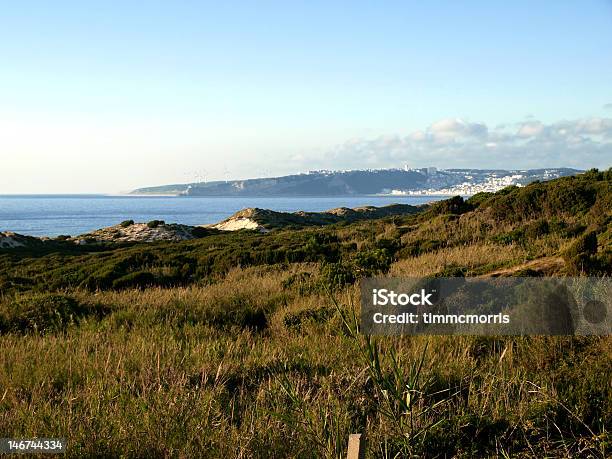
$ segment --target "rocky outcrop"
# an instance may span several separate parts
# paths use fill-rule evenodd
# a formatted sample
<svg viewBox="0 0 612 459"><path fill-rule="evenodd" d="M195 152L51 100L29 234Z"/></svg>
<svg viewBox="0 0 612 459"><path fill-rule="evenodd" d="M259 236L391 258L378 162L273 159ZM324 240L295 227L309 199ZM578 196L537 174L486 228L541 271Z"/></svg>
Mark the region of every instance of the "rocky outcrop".
<svg viewBox="0 0 612 459"><path fill-rule="evenodd" d="M122 224L101 229L74 237L62 236L52 239L46 237L42 238L21 235L11 232L0 232L0 249L10 249L40 247L50 248L67 244L86 245L100 243L156 242L161 241L175 242L194 239L217 232L213 229L202 227L158 222L153 224L139 223Z"/></svg>
<svg viewBox="0 0 612 459"><path fill-rule="evenodd" d="M0 249L20 248L34 246L42 243L41 239L33 237L21 235L13 232L0 232Z"/></svg>
<svg viewBox="0 0 612 459"><path fill-rule="evenodd" d="M207 230L204 228L178 224L167 224L163 222L153 222L151 223L125 223L118 225L97 230L93 232L74 237L67 239L81 245L99 242L146 242L169 241L175 242L194 239L203 235Z"/></svg>
<svg viewBox="0 0 612 459"><path fill-rule="evenodd" d="M245 229L255 230L264 233L269 232L269 230L250 217L240 217L232 216L232 217L219 223L211 226L214 228L223 231L235 231Z"/></svg>

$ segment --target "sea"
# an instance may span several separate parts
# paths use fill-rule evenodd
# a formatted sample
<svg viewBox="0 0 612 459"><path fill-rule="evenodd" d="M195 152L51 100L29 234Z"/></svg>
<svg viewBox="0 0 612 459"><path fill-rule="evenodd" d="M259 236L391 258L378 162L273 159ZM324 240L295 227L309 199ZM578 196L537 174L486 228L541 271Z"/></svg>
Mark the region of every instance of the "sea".
<svg viewBox="0 0 612 459"><path fill-rule="evenodd" d="M0 195L0 231L10 231L25 235L54 237L60 235L79 235L101 228L115 225L129 219L139 222L147 222L155 219L173 223L192 225L200 225L216 223L229 217L239 210L249 207L256 207L286 212L305 211L323 211L338 207L381 206L397 203L416 205L447 198L447 196L349 196L327 197L200 197L166 196L56 195Z"/></svg>

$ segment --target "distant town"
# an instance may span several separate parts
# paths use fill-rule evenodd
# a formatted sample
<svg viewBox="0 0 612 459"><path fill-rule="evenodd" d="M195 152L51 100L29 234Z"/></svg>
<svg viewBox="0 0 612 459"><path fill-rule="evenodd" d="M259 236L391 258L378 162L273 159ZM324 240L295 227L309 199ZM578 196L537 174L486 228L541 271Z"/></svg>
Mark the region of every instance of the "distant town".
<svg viewBox="0 0 612 459"><path fill-rule="evenodd" d="M533 171L526 170L512 171L492 171L453 169L446 170L432 167L417 169L412 169L405 165L404 170L418 172L426 175L429 187L417 190L406 190L398 189L384 190L382 194L403 196L408 195L459 195L470 196L482 192L495 192L508 186L522 186L535 180L550 180L564 175L560 169L544 169L534 176Z"/></svg>

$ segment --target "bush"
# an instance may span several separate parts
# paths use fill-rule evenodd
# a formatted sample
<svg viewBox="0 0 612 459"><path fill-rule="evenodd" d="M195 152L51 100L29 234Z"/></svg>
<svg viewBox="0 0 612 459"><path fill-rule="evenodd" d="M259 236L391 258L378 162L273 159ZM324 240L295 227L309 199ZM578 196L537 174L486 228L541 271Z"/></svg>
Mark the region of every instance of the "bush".
<svg viewBox="0 0 612 459"><path fill-rule="evenodd" d="M191 232L192 236L196 238L201 238L207 236L211 234L211 230L207 228L198 226L199 227L194 227Z"/></svg>
<svg viewBox="0 0 612 459"><path fill-rule="evenodd" d="M551 225L545 219L540 219L515 229L509 232L496 235L491 237L491 241L501 244L509 244L516 243L525 245L527 241L535 239L548 234L551 232Z"/></svg>
<svg viewBox="0 0 612 459"><path fill-rule="evenodd" d="M401 242L398 236L397 238L390 239L386 238L382 238L376 241L375 246L378 249L382 249L386 250L389 254L393 254L397 252L401 247Z"/></svg>
<svg viewBox="0 0 612 459"><path fill-rule="evenodd" d="M545 235L549 234L550 228L548 221L543 219L539 219L525 226L525 236L530 239L535 239Z"/></svg>
<svg viewBox="0 0 612 459"><path fill-rule="evenodd" d="M470 205L477 207L484 202L494 195L494 193L490 192L479 192L469 198L466 202Z"/></svg>
<svg viewBox="0 0 612 459"><path fill-rule="evenodd" d="M262 303L245 295L218 298L214 303L199 305L195 308L180 304L171 304L168 309L159 311L160 318L175 325L202 323L221 330L228 330L235 327L260 331L268 327L268 315L276 310L281 304L285 304L285 296L273 297Z"/></svg>
<svg viewBox="0 0 612 459"><path fill-rule="evenodd" d="M312 274L305 272L293 274L286 279L282 282L282 286L283 290L289 290L296 289L300 295L305 295L315 291L317 287L315 282L313 282Z"/></svg>
<svg viewBox="0 0 612 459"><path fill-rule="evenodd" d="M112 283L112 289L118 290L130 288L134 288L143 289L150 286L154 285L156 281L155 277L152 273L144 271L139 271L137 272L133 272L116 279Z"/></svg>
<svg viewBox="0 0 612 459"><path fill-rule="evenodd" d="M342 288L346 285L353 284L357 279L351 266L341 262L337 263L323 263L320 273L320 282L323 287L333 291Z"/></svg>
<svg viewBox="0 0 612 459"><path fill-rule="evenodd" d="M468 268L466 267L455 265L448 265L440 271L433 275L432 277L436 278L459 277L465 277L468 272Z"/></svg>
<svg viewBox="0 0 612 459"><path fill-rule="evenodd" d="M598 263L595 255L597 251L597 237L595 232L589 232L578 238L567 248L563 254L563 257L567 265L568 270L571 274L588 273L595 272L598 268Z"/></svg>
<svg viewBox="0 0 612 459"><path fill-rule="evenodd" d="M91 315L102 316L107 312L105 308L99 305L93 306L81 304L73 297L60 294L33 294L18 298L7 305L0 306L0 332L4 333L8 332L29 333L27 332L43 333L63 330L71 324L77 323L84 317Z"/></svg>
<svg viewBox="0 0 612 459"><path fill-rule="evenodd" d="M211 311L207 321L211 325L222 328L234 325L243 328L247 328L255 330L260 330L265 329L268 325L268 321L265 309L261 307L254 307L250 304L229 300L213 312Z"/></svg>
<svg viewBox="0 0 612 459"><path fill-rule="evenodd" d="M283 323L286 328L300 330L303 325L309 322L316 323L322 323L328 321L336 312L335 308L323 306L316 309L308 309L296 312L286 314L283 319Z"/></svg>
<svg viewBox="0 0 612 459"><path fill-rule="evenodd" d="M110 288L115 280L123 275L123 271L116 265L111 264L99 269L91 274L81 282L80 286L91 290L102 289L102 290Z"/></svg>
<svg viewBox="0 0 612 459"><path fill-rule="evenodd" d="M595 232L590 232L580 237L566 250L564 255L570 258L574 257L578 255L585 254L591 255L596 253L597 249L597 237Z"/></svg>
<svg viewBox="0 0 612 459"><path fill-rule="evenodd" d="M432 205L429 213L433 215L441 215L448 214L459 215L467 212L474 209L475 206L470 202L466 201L460 196L454 196L452 198L437 202Z"/></svg>
<svg viewBox="0 0 612 459"><path fill-rule="evenodd" d="M422 254L435 251L442 247L442 242L437 240L417 240L409 244L404 247L397 252L397 257L401 259L420 256Z"/></svg>
<svg viewBox="0 0 612 459"><path fill-rule="evenodd" d="M121 222L119 226L123 227L121 228L126 228L131 226L135 224L134 220L126 220L122 222Z"/></svg>
<svg viewBox="0 0 612 459"><path fill-rule="evenodd" d="M338 241L336 236L328 233L313 233L307 240L303 247L304 259L311 261L320 261L324 260L331 261L335 261L338 257Z"/></svg>
<svg viewBox="0 0 612 459"><path fill-rule="evenodd" d="M147 223L147 225L148 228L157 228L157 227L165 225L165 221L161 220L153 220Z"/></svg>
<svg viewBox="0 0 612 459"><path fill-rule="evenodd" d="M520 243L524 242L524 228L519 228L514 230L507 233L503 233L491 237L491 241L496 243L508 245L514 243Z"/></svg>
<svg viewBox="0 0 612 459"><path fill-rule="evenodd" d="M595 262L596 260L598 271L599 269L599 274L603 275L608 276L612 275L612 250L607 250L597 256Z"/></svg>
<svg viewBox="0 0 612 459"><path fill-rule="evenodd" d="M355 258L355 263L361 275L368 276L372 276L374 275L388 272L392 261L391 257L386 249L371 249L373 250L358 252Z"/></svg>

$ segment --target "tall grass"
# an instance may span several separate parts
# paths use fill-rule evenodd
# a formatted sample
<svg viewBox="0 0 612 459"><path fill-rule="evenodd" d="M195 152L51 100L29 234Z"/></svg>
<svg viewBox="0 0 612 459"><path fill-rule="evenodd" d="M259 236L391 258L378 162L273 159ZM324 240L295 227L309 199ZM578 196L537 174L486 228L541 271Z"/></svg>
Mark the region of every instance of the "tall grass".
<svg viewBox="0 0 612 459"><path fill-rule="evenodd" d="M299 330L282 321L288 313L335 307L331 297L317 293L306 295L280 286L292 274L280 266L277 270L239 269L212 287L136 290L97 293L73 292L74 298L98 302L111 311L103 317L89 317L60 331L48 333L8 334L0 335L0 431L5 436L66 436L69 457L111 456L242 457L337 457L344 454L349 433L367 433L370 455L485 455L506 454L544 455L608 454L611 405L609 338L501 338L431 337L368 339L355 333L354 323L349 322L358 295L354 286L337 293L342 314L304 316ZM219 319L215 308L219 301L264 308L267 319L263 327L241 320Z"/></svg>

